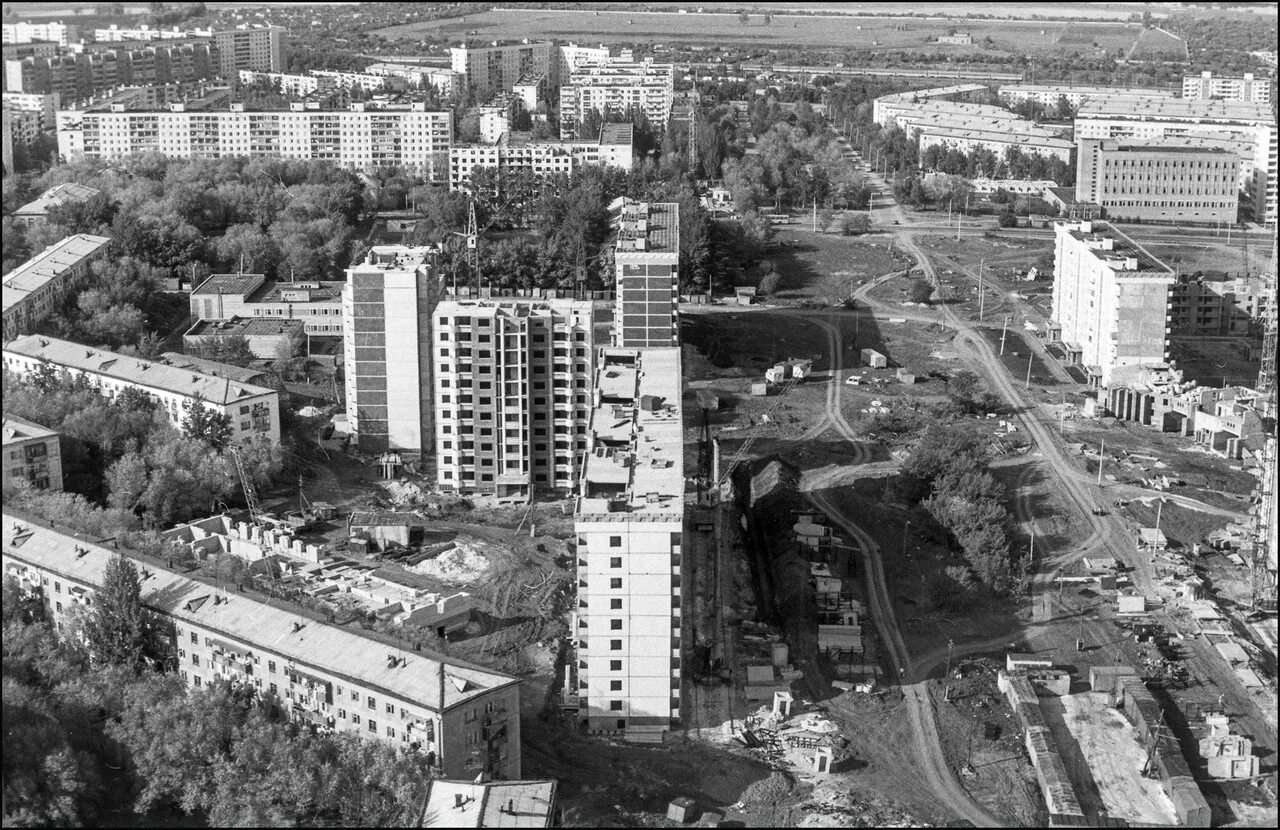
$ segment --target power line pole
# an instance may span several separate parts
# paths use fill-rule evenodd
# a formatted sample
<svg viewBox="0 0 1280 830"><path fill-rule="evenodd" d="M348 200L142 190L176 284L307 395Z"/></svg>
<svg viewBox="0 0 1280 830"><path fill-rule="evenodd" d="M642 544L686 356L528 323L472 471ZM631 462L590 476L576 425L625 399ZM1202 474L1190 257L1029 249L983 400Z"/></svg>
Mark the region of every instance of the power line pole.
<svg viewBox="0 0 1280 830"><path fill-rule="evenodd" d="M1097 479L1097 486L1101 487L1102 481L1102 472L1105 444L1105 438L1103 438L1100 443Z"/></svg>
<svg viewBox="0 0 1280 830"><path fill-rule="evenodd" d="M1001 341L1000 352L1000 356L1002 356L1004 352L1007 332L1007 327L1009 319L1009 315L1005 315L1003 323Z"/></svg>

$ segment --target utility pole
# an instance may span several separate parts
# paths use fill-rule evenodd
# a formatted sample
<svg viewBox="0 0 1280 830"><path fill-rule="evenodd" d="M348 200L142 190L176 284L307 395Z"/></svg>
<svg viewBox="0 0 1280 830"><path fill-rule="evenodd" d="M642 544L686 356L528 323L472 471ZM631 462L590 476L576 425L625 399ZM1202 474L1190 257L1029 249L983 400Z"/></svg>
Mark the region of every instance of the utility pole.
<svg viewBox="0 0 1280 830"><path fill-rule="evenodd" d="M1097 479L1097 486L1101 487L1102 481L1103 454L1105 446L1105 437L1100 442L1099 457Z"/></svg>
<svg viewBox="0 0 1280 830"><path fill-rule="evenodd" d="M1026 378L1024 386L1024 390L1029 390L1029 386L1034 358L1034 351L1030 351L1028 359L1028 364Z"/></svg>
<svg viewBox="0 0 1280 830"><path fill-rule="evenodd" d="M1004 352L1007 332L1007 325L1010 317L1006 315L1003 322L1001 341L1000 352L1000 356L1002 356ZM981 321L981 314L980 319Z"/></svg>
<svg viewBox="0 0 1280 830"><path fill-rule="evenodd" d="M945 676L946 682L944 697L944 701L949 700L950 688L950 670L952 658L952 653L955 640L948 638L948 646L947 667Z"/></svg>
<svg viewBox="0 0 1280 830"><path fill-rule="evenodd" d="M984 309L985 295L983 277L985 258L980 258L979 279L979 298L980 302L979 315L979 323L983 322L984 314Z"/></svg>
<svg viewBox="0 0 1280 830"><path fill-rule="evenodd" d="M816 222L817 218L816 209L816 194L813 201L812 218L813 232L816 233L817 231L817 226Z"/></svg>

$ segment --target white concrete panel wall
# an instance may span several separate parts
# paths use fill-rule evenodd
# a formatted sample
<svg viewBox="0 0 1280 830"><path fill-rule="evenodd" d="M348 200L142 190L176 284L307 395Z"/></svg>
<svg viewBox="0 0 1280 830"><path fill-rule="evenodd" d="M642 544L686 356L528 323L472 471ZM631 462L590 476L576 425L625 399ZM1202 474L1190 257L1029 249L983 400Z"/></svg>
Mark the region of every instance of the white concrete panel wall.
<svg viewBox="0 0 1280 830"><path fill-rule="evenodd" d="M422 451L421 419L419 389L417 288L415 274L388 274L385 297L388 428L390 446L415 451Z"/></svg>

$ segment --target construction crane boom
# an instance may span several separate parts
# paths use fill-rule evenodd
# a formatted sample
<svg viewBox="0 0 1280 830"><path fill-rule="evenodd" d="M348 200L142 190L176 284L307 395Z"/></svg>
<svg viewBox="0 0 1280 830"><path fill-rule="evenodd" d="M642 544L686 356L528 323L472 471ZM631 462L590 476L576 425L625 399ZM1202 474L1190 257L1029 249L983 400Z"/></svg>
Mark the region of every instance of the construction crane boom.
<svg viewBox="0 0 1280 830"><path fill-rule="evenodd" d="M255 525L261 522L263 516L257 494L251 479L247 473L244 464L240 448L232 445L229 450L233 458L250 513L251 520Z"/></svg>
<svg viewBox="0 0 1280 830"><path fill-rule="evenodd" d="M752 435L744 441L735 454L726 465L724 473L716 483L716 490L722 487L738 464L745 460L746 455L757 440L759 435ZM763 415L767 416L772 414L779 406L786 395L796 383L796 378L790 378L782 386L778 396L770 407Z"/></svg>

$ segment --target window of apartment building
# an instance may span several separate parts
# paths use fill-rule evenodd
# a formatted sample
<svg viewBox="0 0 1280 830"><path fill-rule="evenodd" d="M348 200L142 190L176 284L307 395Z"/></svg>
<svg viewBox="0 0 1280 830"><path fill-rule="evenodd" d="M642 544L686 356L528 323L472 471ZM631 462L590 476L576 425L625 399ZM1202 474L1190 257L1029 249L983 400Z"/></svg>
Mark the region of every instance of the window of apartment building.
<svg viewBox="0 0 1280 830"><path fill-rule="evenodd" d="M622 568L622 557L610 557L610 568ZM610 546L616 546L615 544Z"/></svg>
<svg viewBox="0 0 1280 830"><path fill-rule="evenodd" d="M58 612L62 612L62 605L60 602L56 602L58 603L55 603L57 613Z"/></svg>
<svg viewBox="0 0 1280 830"><path fill-rule="evenodd" d="M394 739L396 733L393 727L387 727L386 730L387 737Z"/></svg>
<svg viewBox="0 0 1280 830"><path fill-rule="evenodd" d="M360 715L353 713L351 717L352 723L356 725L359 725L361 721Z"/></svg>
<svg viewBox="0 0 1280 830"><path fill-rule="evenodd" d="M372 710L376 710L376 699L372 696L367 696L367 708Z"/></svg>
<svg viewBox="0 0 1280 830"><path fill-rule="evenodd" d="M449 357L450 352L448 347L442 347L439 351L441 357Z"/></svg>
<svg viewBox="0 0 1280 830"><path fill-rule="evenodd" d="M351 695L351 699L356 702L360 701L359 700L359 694L356 690L352 690Z"/></svg>
<svg viewBox="0 0 1280 830"><path fill-rule="evenodd" d="M347 714L345 709L337 709L337 718L346 720Z"/></svg>
<svg viewBox="0 0 1280 830"><path fill-rule="evenodd" d="M620 610L622 607L622 598L611 598L610 601L610 610Z"/></svg>
<svg viewBox="0 0 1280 830"><path fill-rule="evenodd" d="M610 700L610 711L622 711L622 700Z"/></svg>
<svg viewBox="0 0 1280 830"><path fill-rule="evenodd" d="M197 675L193 675L192 679L194 686L199 687L202 685L202 678Z"/></svg>
<svg viewBox="0 0 1280 830"><path fill-rule="evenodd" d="M396 708L394 704L388 703L385 706L387 714L394 715Z"/></svg>
<svg viewBox="0 0 1280 830"><path fill-rule="evenodd" d="M622 650L622 640L616 639L610 641L610 650Z"/></svg>
<svg viewBox="0 0 1280 830"><path fill-rule="evenodd" d="M622 691L622 681L618 680L610 681L610 691Z"/></svg>
<svg viewBox="0 0 1280 830"><path fill-rule="evenodd" d="M610 536L609 543L609 547L621 547L622 541L622 536Z"/></svg>
<svg viewBox="0 0 1280 830"><path fill-rule="evenodd" d="M367 728L369 732L376 734L377 730L377 726L376 721L371 719L367 721Z"/></svg>
<svg viewBox="0 0 1280 830"><path fill-rule="evenodd" d="M610 660L610 671L620 671L622 668L622 660Z"/></svg>
<svg viewBox="0 0 1280 830"><path fill-rule="evenodd" d="M619 590L622 588L622 578L610 578L610 589Z"/></svg>
<svg viewBox="0 0 1280 830"><path fill-rule="evenodd" d="M270 673L276 673L276 665L275 661L268 661L268 669Z"/></svg>
<svg viewBox="0 0 1280 830"><path fill-rule="evenodd" d="M610 630L621 630L623 626L621 619L611 619L610 624Z"/></svg>
<svg viewBox="0 0 1280 830"><path fill-rule="evenodd" d="M190 635L191 643L197 645L199 644L197 633L193 632Z"/></svg>
<svg viewBox="0 0 1280 830"><path fill-rule="evenodd" d="M278 694L278 688L276 683L270 683L269 686L270 693L274 695Z"/></svg>
<svg viewBox="0 0 1280 830"><path fill-rule="evenodd" d="M192 653L191 658L192 662L196 667L200 667L200 660L198 655Z"/></svg>
<svg viewBox="0 0 1280 830"><path fill-rule="evenodd" d="M61 591L61 586L60 582L56 581L54 583L55 588L55 592L60 593Z"/></svg>

